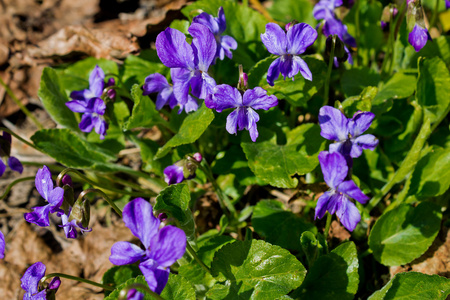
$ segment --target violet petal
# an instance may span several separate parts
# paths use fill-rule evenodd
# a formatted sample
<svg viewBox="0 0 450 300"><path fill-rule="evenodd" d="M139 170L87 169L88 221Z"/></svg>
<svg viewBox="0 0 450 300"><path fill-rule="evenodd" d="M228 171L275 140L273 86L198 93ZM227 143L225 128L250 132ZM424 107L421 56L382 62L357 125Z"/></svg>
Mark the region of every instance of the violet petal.
<svg viewBox="0 0 450 300"><path fill-rule="evenodd" d="M128 242L122 241L120 242L116 242L111 248L111 254L109 258L110 262L115 265L122 265L131 264L143 259L145 255L145 251L136 245L130 243Z"/></svg>
<svg viewBox="0 0 450 300"><path fill-rule="evenodd" d="M296 24L288 31L286 35L287 39L287 52L294 55L298 55L305 52L307 48L313 44L317 38L318 35L316 30L308 24L304 23L299 23L301 24Z"/></svg>
<svg viewBox="0 0 450 300"><path fill-rule="evenodd" d="M14 171L21 173L23 172L23 167L20 161L16 158L12 156L11 155L8 159L8 164L10 168Z"/></svg>
<svg viewBox="0 0 450 300"><path fill-rule="evenodd" d="M151 258L157 261L158 265L164 267L169 267L179 259L183 256L186 250L186 236L183 230L179 228L170 225L162 228L159 232L158 238L154 238L151 242L151 254L150 252Z"/></svg>
<svg viewBox="0 0 450 300"><path fill-rule="evenodd" d="M324 179L328 186L332 188L332 189L336 189L338 185L344 181L348 173L348 167L345 159L343 155L338 152L330 153L326 151L320 152L318 157L322 171Z"/></svg>
<svg viewBox="0 0 450 300"><path fill-rule="evenodd" d="M41 262L36 262L27 269L21 279L21 288L25 290L25 291L29 293L34 294L38 292L38 286L39 282L45 274L46 270L46 266Z"/></svg>
<svg viewBox="0 0 450 300"><path fill-rule="evenodd" d="M326 139L338 141L342 141L348 139L348 120L341 111L330 106L324 106L320 109L318 117L321 129L321 136Z"/></svg>
<svg viewBox="0 0 450 300"><path fill-rule="evenodd" d="M253 89L246 90L244 94L242 104L245 106L251 107L254 109L262 109L267 110L277 105L278 105L278 99L273 95L269 96L267 95L267 91L260 87L257 87Z"/></svg>
<svg viewBox="0 0 450 300"><path fill-rule="evenodd" d="M342 205L337 209L336 214L339 217L340 221L345 228L350 231L353 231L358 223L360 222L361 218L359 211L356 207L355 204L348 200L347 201L343 201Z"/></svg>
<svg viewBox="0 0 450 300"><path fill-rule="evenodd" d="M170 68L183 68L194 69L194 55L193 51L191 47L186 41L186 36L181 32L175 29L169 27L158 35L156 39L156 48L158 56L164 65Z"/></svg>
<svg viewBox="0 0 450 300"><path fill-rule="evenodd" d="M337 190L360 202L362 204L366 204L367 202L370 198L363 193L360 189L354 182L353 180L343 181L338 187Z"/></svg>
<svg viewBox="0 0 450 300"><path fill-rule="evenodd" d="M267 23L266 26L266 32L261 35L261 39L263 43L266 47L269 52L276 55L282 55L286 53L287 43L286 34L282 28L278 24L272 23Z"/></svg>

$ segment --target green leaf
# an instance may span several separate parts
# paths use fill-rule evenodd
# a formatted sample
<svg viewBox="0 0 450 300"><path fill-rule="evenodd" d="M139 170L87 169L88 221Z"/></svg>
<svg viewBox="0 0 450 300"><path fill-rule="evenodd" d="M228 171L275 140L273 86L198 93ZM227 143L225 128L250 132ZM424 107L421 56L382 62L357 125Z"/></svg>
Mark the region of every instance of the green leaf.
<svg viewBox="0 0 450 300"><path fill-rule="evenodd" d="M376 95L378 90L376 87L370 87L370 86L365 88L359 96L353 96L348 98L341 103L345 113L345 115L349 116L353 116L356 112L361 111L371 111L372 101ZM338 108L340 107L335 107Z"/></svg>
<svg viewBox="0 0 450 300"><path fill-rule="evenodd" d="M274 94L280 99L286 99L292 106L306 106L308 100L310 100L318 91L323 85L326 77L326 66L323 61L311 57L305 56L303 58L312 73L313 80L311 81L305 79L300 73L295 76L294 80L287 78L285 80L281 78L276 81L274 86L272 87L266 83L262 87L267 90L269 94Z"/></svg>
<svg viewBox="0 0 450 300"><path fill-rule="evenodd" d="M125 265L123 266L115 266L111 268L105 272L102 278L102 284L106 285L111 284L118 286L124 283L130 279L131 279L143 274L142 273L137 265ZM110 292L112 291L104 290L105 297L112 293Z"/></svg>
<svg viewBox="0 0 450 300"><path fill-rule="evenodd" d="M286 23L292 22L294 20L310 24L316 24L317 22L314 18L312 13L313 7L312 3L307 0L274 0L268 10L270 14L275 20L280 21Z"/></svg>
<svg viewBox="0 0 450 300"><path fill-rule="evenodd" d="M379 218L370 232L369 241L369 245L375 258L381 263L387 266L398 266L408 263L422 255L430 246L439 232L442 215L438 206L428 202L422 202L415 208L407 204L403 204L391 210L386 212Z"/></svg>
<svg viewBox="0 0 450 300"><path fill-rule="evenodd" d="M160 61L157 55L155 50L144 50L140 56L129 55L124 62L122 80L127 87L132 87L135 83L140 84L144 82L147 76L153 73L160 73L164 75L168 72L168 68L163 65Z"/></svg>
<svg viewBox="0 0 450 300"><path fill-rule="evenodd" d="M436 275L429 275L416 272L408 272L406 273L400 273L395 275L381 290L377 291L368 298L370 300L392 300L396 299L411 300L445 300L450 293L450 279Z"/></svg>
<svg viewBox="0 0 450 300"><path fill-rule="evenodd" d="M134 102L134 104L131 116L128 121L124 124L124 128L129 130L134 128L143 127L149 128L156 124L161 123L167 123L159 114L159 113L156 109L155 105L151 99L147 96L142 96L142 89L137 84L132 87L131 92Z"/></svg>
<svg viewBox="0 0 450 300"><path fill-rule="evenodd" d="M346 97L362 94L361 93L365 87L372 86L378 86L380 79L380 75L373 70L366 67L359 67L357 68L353 68L346 71L342 74L341 84Z"/></svg>
<svg viewBox="0 0 450 300"><path fill-rule="evenodd" d="M167 156L162 159L158 160L154 160L154 157L159 147L158 143L152 140L148 139L140 139L133 135L128 136L133 142L137 144L140 149L141 153L141 158L144 165L142 168L145 172L154 173L159 176L164 177L163 171L166 166L172 164L172 160L170 156Z"/></svg>
<svg viewBox="0 0 450 300"><path fill-rule="evenodd" d="M56 72L56 71L50 68L46 67L43 71L41 78L40 85L38 92L38 95L46 110L55 122L61 125L76 131L79 131L78 127L78 123L73 112L64 104L69 100L64 90L60 84L59 77Z"/></svg>
<svg viewBox="0 0 450 300"><path fill-rule="evenodd" d="M176 29L183 33L187 35L189 34L188 29L190 25L190 22L187 20L179 20L177 19L173 21L172 22L169 27L173 29Z"/></svg>
<svg viewBox="0 0 450 300"><path fill-rule="evenodd" d="M298 299L341 299L353 299L358 289L359 280L358 269L359 266L356 247L353 242L347 242L340 245L328 254L318 258L310 269L302 285L297 290L292 293L291 297Z"/></svg>
<svg viewBox="0 0 450 300"><path fill-rule="evenodd" d="M247 6L242 5L236 1L214 0L203 0L197 1L182 9L182 13L191 20L196 15L203 11L216 17L218 12L219 7L223 7L227 25L224 35L228 35L234 38L237 42L238 46L236 50L233 50L233 61L243 65L245 69L249 69L257 62L270 54L261 42L260 35L265 32L265 26L268 21L259 13Z"/></svg>
<svg viewBox="0 0 450 300"><path fill-rule="evenodd" d="M428 198L441 195L447 191L450 185L450 149L443 149L435 146L434 149L422 157L417 164L410 178L410 186L407 194L413 196L419 200L424 200Z"/></svg>
<svg viewBox="0 0 450 300"><path fill-rule="evenodd" d="M161 293L161 297L164 299L177 300L196 300L195 291L189 281L182 277L174 274L170 274L168 281L164 289ZM140 275L135 278L130 279L113 291L105 300L115 300L119 299L119 294L121 290L131 285L138 284L145 285L148 289L148 285L144 277L145 276ZM136 289L144 294L144 300L151 300L156 299L142 289L138 286L132 286Z"/></svg>
<svg viewBox="0 0 450 300"><path fill-rule="evenodd" d="M31 139L37 148L65 166L74 168L94 170L104 172L117 172L124 171L129 173L134 171L127 167L117 164L108 162L111 160L115 160L116 156L95 144L87 142L78 135L68 129L44 129L36 132L31 138Z"/></svg>
<svg viewBox="0 0 450 300"><path fill-rule="evenodd" d="M271 300L286 294L299 286L305 277L306 271L302 264L291 254L286 250L280 247L272 245L260 240L253 240L249 241L237 241L231 244L226 245L217 252L212 263L212 271L219 281L224 281L223 285L230 287L221 299L266 299ZM208 298L216 288L220 287L224 291L222 284L217 283L218 287L214 288L207 294Z"/></svg>
<svg viewBox="0 0 450 300"><path fill-rule="evenodd" d="M297 179L291 177L297 174L302 175L312 171L318 166L318 153L325 148L325 141L320 135L320 126L310 123L301 125L287 133L286 137L288 142L284 145L277 145L277 138L274 133L262 128L259 129L260 134L258 142L253 142L248 139L241 144L248 160L248 165L258 178L271 185L276 187L289 188L294 188L297 184Z"/></svg>
<svg viewBox="0 0 450 300"><path fill-rule="evenodd" d="M183 277L174 274L170 274L168 282L161 294L161 297L165 299L182 300L195 300L196 298L195 291L193 287L189 281Z"/></svg>
<svg viewBox="0 0 450 300"><path fill-rule="evenodd" d="M208 108L203 103L201 107L196 111L188 115L184 120L179 129L178 133L171 138L164 146L159 149L155 156L155 160L161 158L168 154L171 148L186 144L194 143L203 133L207 128L214 118L214 113Z"/></svg>
<svg viewBox="0 0 450 300"><path fill-rule="evenodd" d="M198 248L197 255L209 268L214 257L215 253L225 245L235 241L232 237L221 235L223 236L216 236L198 243ZM178 271L180 275L190 280L194 284L203 284L210 287L214 284L216 280L208 273L193 259L189 264L181 265Z"/></svg>
<svg viewBox="0 0 450 300"><path fill-rule="evenodd" d="M317 230L313 224L307 223L304 219L285 209L284 205L280 202L275 200L263 200L258 202L254 209L252 217L252 225L257 233L263 237L265 237L267 242L280 246L289 250L294 250L298 252L302 251L300 240L301 235L306 231L311 231L317 234Z"/></svg>
<svg viewBox="0 0 450 300"><path fill-rule="evenodd" d="M417 91L416 96L418 103L425 109L425 117L429 117L432 123L443 117L443 114L447 114L450 101L450 72L444 62L440 58L436 57L435 58L425 59L419 59L419 77L417 83Z"/></svg>
<svg viewBox="0 0 450 300"><path fill-rule="evenodd" d="M185 184L177 184L175 185L171 185L162 190L156 199L156 203L153 210L161 210L170 216L179 221L178 226L185 231L188 240L194 240L195 226L191 210L189 208L190 196L189 187Z"/></svg>

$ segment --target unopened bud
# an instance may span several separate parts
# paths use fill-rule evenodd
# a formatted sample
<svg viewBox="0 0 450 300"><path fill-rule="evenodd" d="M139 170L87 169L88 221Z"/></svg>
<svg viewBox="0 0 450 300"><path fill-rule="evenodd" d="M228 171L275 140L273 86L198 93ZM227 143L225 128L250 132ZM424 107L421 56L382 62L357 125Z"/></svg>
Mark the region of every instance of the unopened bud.
<svg viewBox="0 0 450 300"><path fill-rule="evenodd" d="M167 220L168 217L166 213L161 213L158 215L158 219L162 222L165 222L163 221Z"/></svg>
<svg viewBox="0 0 450 300"><path fill-rule="evenodd" d="M77 199L77 200L73 206L69 219L69 221L76 220L77 224L81 224L84 228L88 228L90 219L90 204L89 200L82 198L81 199Z"/></svg>
<svg viewBox="0 0 450 300"><path fill-rule="evenodd" d="M395 18L398 13L398 10L395 4L390 4L383 8L383 10L381 20L381 26L383 30L387 30L388 28L389 23Z"/></svg>
<svg viewBox="0 0 450 300"><path fill-rule="evenodd" d="M198 152L196 153L194 153L192 157L198 162L201 162L202 160L202 155Z"/></svg>
<svg viewBox="0 0 450 300"><path fill-rule="evenodd" d="M248 78L247 74L243 72L243 66L241 65L239 65L239 76L238 87L237 85L238 90L246 90L248 87Z"/></svg>
<svg viewBox="0 0 450 300"><path fill-rule="evenodd" d="M65 174L62 179L62 183L63 185L67 185L73 188L73 185L71 177L67 174Z"/></svg>
<svg viewBox="0 0 450 300"><path fill-rule="evenodd" d="M116 95L116 93L115 89L111 88L113 89L108 89L107 93L107 97L111 99L115 99Z"/></svg>

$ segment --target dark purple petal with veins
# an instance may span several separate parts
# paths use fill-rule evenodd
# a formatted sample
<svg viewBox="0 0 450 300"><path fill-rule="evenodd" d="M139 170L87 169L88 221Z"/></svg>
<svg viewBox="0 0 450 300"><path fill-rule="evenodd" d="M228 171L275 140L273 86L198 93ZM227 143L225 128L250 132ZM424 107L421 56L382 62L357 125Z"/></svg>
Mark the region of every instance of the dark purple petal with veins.
<svg viewBox="0 0 450 300"><path fill-rule="evenodd" d="M300 23L295 25L286 33L287 41L287 50L286 52L294 55L298 55L304 53L308 47L312 45L316 40L318 35L316 30L308 24L304 23Z"/></svg>
<svg viewBox="0 0 450 300"><path fill-rule="evenodd" d="M212 92L205 100L205 105L209 108L214 109L219 113L226 109L231 108L235 108L242 105L242 97L239 91L235 88L225 84L223 84L215 87Z"/></svg>
<svg viewBox="0 0 450 300"><path fill-rule="evenodd" d="M248 122L247 128L246 129L248 130L252 141L255 142L259 134L257 130L257 127L256 122L258 122L260 118L259 117L258 113L257 113L251 108L247 108Z"/></svg>
<svg viewBox="0 0 450 300"><path fill-rule="evenodd" d="M342 141L346 140L348 137L348 120L345 116L341 111L330 106L324 106L320 109L318 117L321 129L321 136L329 140Z"/></svg>
<svg viewBox="0 0 450 300"><path fill-rule="evenodd" d="M269 67L267 74L267 82L270 84L268 85L274 86L274 82L277 78L278 79L280 73L281 57L280 57L273 61Z"/></svg>
<svg viewBox="0 0 450 300"><path fill-rule="evenodd" d="M150 241L156 237L158 233L160 222L153 214L153 209L150 203L142 198L137 198L125 205L123 212L123 219L126 225L131 231L134 235L140 239L146 249L150 248Z"/></svg>
<svg viewBox="0 0 450 300"><path fill-rule="evenodd" d="M171 69L171 74L173 85L173 89L174 95L177 100L179 104L183 105L188 101L188 97L191 79L194 73L194 72L187 69L179 68L173 68L175 69Z"/></svg>
<svg viewBox="0 0 450 300"><path fill-rule="evenodd" d="M277 105L278 103L277 97L273 95L269 96L267 95L267 91L260 87L257 87L253 89L246 90L243 97L243 104L244 106L248 106L254 109L262 109L267 110Z"/></svg>
<svg viewBox="0 0 450 300"><path fill-rule="evenodd" d="M170 270L157 267L152 263L150 261L152 260L148 260L138 265L145 278L148 284L150 289L156 293L160 294L163 290L168 281Z"/></svg>
<svg viewBox="0 0 450 300"><path fill-rule="evenodd" d="M89 89L91 92L91 96L89 97L101 97L105 84L104 79L105 81L105 75L103 70L97 65L94 69L90 74L89 81Z"/></svg>
<svg viewBox="0 0 450 300"><path fill-rule="evenodd" d="M367 134L365 135L359 136L354 139L350 140L352 141L352 147L350 152L350 156L354 158L358 157L362 154L362 150L364 149L368 149L373 151L377 145L378 145L379 141L376 137L371 134Z"/></svg>
<svg viewBox="0 0 450 300"><path fill-rule="evenodd" d="M32 208L33 211L29 213L24 213L24 217L27 222L35 224L41 227L45 227L50 225L49 218L49 213L51 208L50 204L40 207L36 207Z"/></svg>
<svg viewBox="0 0 450 300"><path fill-rule="evenodd" d="M360 189L353 181L354 180L349 180L341 183L337 188L338 191L358 201L362 204L366 204L366 203L370 198L363 193Z"/></svg>
<svg viewBox="0 0 450 300"><path fill-rule="evenodd" d="M65 104L71 111L79 113L83 113L87 111L87 101L77 100L73 100L71 101L65 103Z"/></svg>
<svg viewBox="0 0 450 300"><path fill-rule="evenodd" d="M339 217L340 221L345 228L350 231L353 231L358 223L360 222L361 218L359 211L356 207L355 204L350 201L346 199L345 199L338 208L335 214Z"/></svg>
<svg viewBox="0 0 450 300"><path fill-rule="evenodd" d="M60 187L56 187L56 188L51 191L50 190L49 198L47 199L51 206L50 212L53 213L58 211L63 202L64 198L64 189Z"/></svg>
<svg viewBox="0 0 450 300"><path fill-rule="evenodd" d="M224 12L223 7L220 7L218 11L218 17L216 18L218 25L219 29L218 33L221 34L226 30L226 20Z"/></svg>
<svg viewBox="0 0 450 300"><path fill-rule="evenodd" d="M176 103L176 99L173 92L173 88L169 86L164 88L158 93L156 103L155 101L155 106L157 110L160 110L163 106L174 102L175 103Z"/></svg>
<svg viewBox="0 0 450 300"><path fill-rule="evenodd" d="M201 99L205 99L209 94L213 92L213 90L216 85L215 80L206 73L204 72L196 71L194 76L192 77L190 82L192 91L192 95L196 97Z"/></svg>
<svg viewBox="0 0 450 300"><path fill-rule="evenodd" d="M12 170L20 173L21 174L22 174L23 168L22 164L18 159L13 156L10 156L8 159L8 164L11 169Z"/></svg>
<svg viewBox="0 0 450 300"><path fill-rule="evenodd" d="M158 73L153 73L155 74L151 74L145 78L145 82L142 88L143 88L143 95L148 95L152 93L159 92L167 88L171 88L166 78L162 75Z"/></svg>
<svg viewBox="0 0 450 300"><path fill-rule="evenodd" d="M266 26L266 32L261 35L261 39L263 43L271 54L282 55L286 53L287 43L286 34L282 28L278 24L272 23L267 23Z"/></svg>
<svg viewBox="0 0 450 300"><path fill-rule="evenodd" d="M159 232L158 238L154 238L151 242L150 250L151 248L150 258L156 261L160 267L169 267L179 259L182 257L185 252L186 248L186 236L183 230L173 226L169 226L162 227Z"/></svg>
<svg viewBox="0 0 450 300"><path fill-rule="evenodd" d="M158 35L156 39L156 48L158 56L164 65L170 68L184 68L193 69L195 68L194 59L194 55L193 51L191 47L186 41L186 36L181 32L175 29L169 27Z"/></svg>
<svg viewBox="0 0 450 300"><path fill-rule="evenodd" d="M237 43L235 39L230 36L222 36L220 42L220 47L218 47L218 57L222 60L224 59L224 55L231 59L232 57L232 53L229 49L233 50L237 49L238 44Z"/></svg>
<svg viewBox="0 0 450 300"><path fill-rule="evenodd" d="M348 125L348 131L352 137L358 136L362 134L364 132L370 127L375 116L376 115L371 112L358 112L354 114L353 118L349 120Z"/></svg>
<svg viewBox="0 0 450 300"><path fill-rule="evenodd" d="M231 134L236 134L237 130L238 114L239 113L238 109L236 109L228 115L226 125L226 130Z"/></svg>
<svg viewBox="0 0 450 300"><path fill-rule="evenodd" d="M109 258L110 262L115 265L122 265L131 264L136 262L144 258L145 254L145 250L142 250L139 246L124 241L120 241L122 242L117 242L112 246L111 250L111 254Z"/></svg>
<svg viewBox="0 0 450 300"><path fill-rule="evenodd" d="M348 167L345 159L343 155L337 152L331 153L327 151L320 152L318 157L322 171L324 179L328 186L335 190L345 179L348 173Z"/></svg>
<svg viewBox="0 0 450 300"><path fill-rule="evenodd" d="M205 26L215 35L219 35L222 33L220 32L219 31L219 25L216 18L215 18L211 15L205 12L204 12L193 18L192 23L197 23L201 24Z"/></svg>
<svg viewBox="0 0 450 300"><path fill-rule="evenodd" d="M75 100L84 101L88 100L90 95L91 95L91 91L88 89L83 89L85 90L77 91L72 91L70 95L70 98Z"/></svg>
<svg viewBox="0 0 450 300"><path fill-rule="evenodd" d="M101 136L99 137L102 141L105 138L106 132L109 126L106 121L101 118L97 116L97 117L94 118L94 122L95 132Z"/></svg>
<svg viewBox="0 0 450 300"><path fill-rule="evenodd" d="M50 170L44 164L43 168L39 169L36 175L35 180L35 184L36 188L41 196L48 201L49 201L49 197L50 193L53 189L53 183Z"/></svg>
<svg viewBox="0 0 450 300"><path fill-rule="evenodd" d="M89 113L86 113L82 115L81 120L79 124L79 127L82 132L91 132L95 125L94 121L94 117L93 115Z"/></svg>
<svg viewBox="0 0 450 300"><path fill-rule="evenodd" d="M5 239L3 234L0 230L0 259L3 259L4 258L5 246Z"/></svg>
<svg viewBox="0 0 450 300"><path fill-rule="evenodd" d="M297 56L295 56L293 57L292 66L292 75L288 73L289 77L293 77L294 76L300 72L304 78L310 81L312 81L312 74L308 66L305 61L301 58Z"/></svg>
<svg viewBox="0 0 450 300"><path fill-rule="evenodd" d="M408 41L414 48L416 52L419 52L426 44L428 40L432 40L430 35L427 29L417 24L415 24L413 30L409 33L408 37Z"/></svg>
<svg viewBox="0 0 450 300"><path fill-rule="evenodd" d="M328 205L330 198L333 194L332 192L327 191L321 196L320 196L316 205L315 211L315 215L314 219L321 219L325 214L328 208Z"/></svg>
<svg viewBox="0 0 450 300"><path fill-rule="evenodd" d="M25 272L22 278L21 279L21 288L31 295L32 295L38 292L38 286L39 282L45 274L46 270L46 266L41 262L36 262L36 263L29 267Z"/></svg>
<svg viewBox="0 0 450 300"><path fill-rule="evenodd" d="M201 24L197 23L192 23L188 30L193 37L194 38L191 45L195 55L197 60L195 60L197 68L203 72L207 72L209 67L213 61L215 57L217 47L217 43L213 34L207 27Z"/></svg>

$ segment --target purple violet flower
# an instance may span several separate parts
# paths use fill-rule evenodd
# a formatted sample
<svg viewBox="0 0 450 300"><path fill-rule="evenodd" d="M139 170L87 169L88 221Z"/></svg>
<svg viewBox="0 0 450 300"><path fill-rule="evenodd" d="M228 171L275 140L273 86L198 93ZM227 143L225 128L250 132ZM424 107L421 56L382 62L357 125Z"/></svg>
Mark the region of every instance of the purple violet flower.
<svg viewBox="0 0 450 300"><path fill-rule="evenodd" d="M84 132L91 132L95 127L95 132L100 135L100 139L104 139L108 128L108 125L102 116L105 114L106 106L102 99L103 91L105 87L105 75L102 69L98 66L96 66L89 76L89 89L78 91L73 91L70 96L73 100L66 103L67 107L74 112L83 113L79 126L80 130ZM109 80L107 85L114 84L114 80ZM110 92L109 96L115 96L115 94Z"/></svg>
<svg viewBox="0 0 450 300"><path fill-rule="evenodd" d="M237 47L237 43L235 39L230 36L222 36L222 34L226 29L226 22L223 7L220 7L218 11L218 17L216 18L204 12L197 16L193 18L192 23L198 23L208 27L213 34L215 38L217 44L217 48L215 56L215 59L220 58L218 59L223 60L225 55L231 59L232 57L232 52L229 50L235 50Z"/></svg>
<svg viewBox="0 0 450 300"><path fill-rule="evenodd" d="M45 275L46 270L46 266L41 262L37 262L26 270L21 280L21 288L26 291L26 292L23 298L25 300L42 300L51 299L51 295L53 294L53 298L54 300L54 295L57 291L61 283L60 277L54 277L48 286L49 287L44 288L40 286L40 281Z"/></svg>
<svg viewBox="0 0 450 300"><path fill-rule="evenodd" d="M172 69L171 72L173 84L173 92L177 100L179 105L186 105L188 98L189 88L191 88L193 96L204 100L216 84L214 79L207 73L210 66L215 57L217 47L215 37L208 27L198 23L192 23L188 30L193 38L191 46L186 41L186 36L181 32L175 29L168 28L157 36L156 43L157 54L164 65Z"/></svg>
<svg viewBox="0 0 450 300"><path fill-rule="evenodd" d="M274 84L274 80L278 78L280 72L283 75L284 79L291 78L294 80L294 76L300 72L304 78L311 81L312 79L312 74L304 60L298 56L307 50L306 49L314 43L317 37L317 31L309 25L304 23L300 23L288 27L288 31L285 33L279 25L274 23L268 23L266 26L266 32L261 35L261 39L269 52L280 56L269 67L267 77L267 81L272 87Z"/></svg>
<svg viewBox="0 0 450 300"><path fill-rule="evenodd" d="M12 156L10 156L12 139L11 141L11 135L5 131L4 131L2 135L1 137L0 135L0 177L3 175L6 169L6 165L7 163L11 169L12 170L20 173L20 175L23 171L23 167L20 161L16 158ZM6 164L3 160L4 158L5 160L7 156L7 159Z"/></svg>
<svg viewBox="0 0 450 300"><path fill-rule="evenodd" d="M158 111L165 105L169 105L172 110L176 105L180 106L178 113L179 114L184 110L188 113L191 111L196 111L198 108L198 103L192 96L188 95L188 99L186 103L182 104L178 102L173 91L173 87L168 83L166 78L162 75L157 73L153 73L146 77L145 82L143 86L143 94L144 96L148 95L152 93L157 93L157 99L155 104ZM171 73L173 74L175 69L171 69Z"/></svg>
<svg viewBox="0 0 450 300"><path fill-rule="evenodd" d="M258 113L255 112L256 109L262 109L267 110L277 105L278 101L274 95L268 96L267 91L259 87L252 89L246 90L243 96L239 90L226 84L222 84L215 87L212 93L205 100L205 105L209 108L214 109L219 113L228 108L234 108L236 109L227 116L226 129L230 134L236 134L237 130L241 130L245 129L249 131L252 141L255 142L258 136L257 126L256 123L260 120Z"/></svg>
<svg viewBox="0 0 450 300"><path fill-rule="evenodd" d="M83 113L79 126L80 130L84 132L91 132L94 127L96 132L100 135L100 139L104 139L108 128L108 124L106 122L103 118L106 108L104 101L100 98L96 97L97 98L91 98L87 101L75 100L67 102L66 106L74 112Z"/></svg>
<svg viewBox="0 0 450 300"><path fill-rule="evenodd" d="M414 26L413 30L409 33L408 37L408 41L414 48L416 52L418 52L426 45L427 41L432 40L431 36L426 28L421 26L417 23Z"/></svg>
<svg viewBox="0 0 450 300"><path fill-rule="evenodd" d="M169 166L164 169L164 172L165 182L169 185L181 183L185 179L184 176L184 170L183 166L180 166L175 164Z"/></svg>
<svg viewBox="0 0 450 300"><path fill-rule="evenodd" d="M144 294L141 293L135 289L130 289L127 294L127 300L143 300L144 298Z"/></svg>
<svg viewBox="0 0 450 300"><path fill-rule="evenodd" d="M50 171L47 166L44 165L42 169L39 169L36 175L35 182L35 186L39 193L43 198L50 203L46 205L41 207L34 207L32 212L24 214L24 217L27 222L33 223L39 226L44 227L50 225L49 220L49 213L56 213L62 214L65 212L59 207L62 205L64 198L64 192L63 188L59 187L53 188L53 183Z"/></svg>
<svg viewBox="0 0 450 300"><path fill-rule="evenodd" d="M4 258L5 246L5 239L3 234L0 230L0 259L3 259Z"/></svg>
<svg viewBox="0 0 450 300"><path fill-rule="evenodd" d="M343 5L343 1L341 0L321 0L314 6L313 11L313 15L315 19L319 20L323 19L327 19L333 16L334 14L334 9L338 7Z"/></svg>
<svg viewBox="0 0 450 300"><path fill-rule="evenodd" d="M343 155L337 152L331 153L327 151L322 151L319 155L319 159L324 179L327 184L330 188L330 190L324 193L318 200L315 211L315 219L321 219L327 210L331 214L336 213L344 227L349 231L353 231L361 219L360 214L354 203L350 201L351 197L364 205L369 199L357 186L352 180L345 180L348 174L348 168L346 160Z"/></svg>
<svg viewBox="0 0 450 300"><path fill-rule="evenodd" d="M331 153L338 152L347 157L355 158L361 156L363 148L373 150L377 146L379 141L371 134L362 135L370 126L375 116L372 112L358 112L354 114L353 118L349 119L339 110L330 106L325 106L320 109L318 117L321 129L321 136L329 140L334 140L336 143L331 144L329 148Z"/></svg>
<svg viewBox="0 0 450 300"><path fill-rule="evenodd" d="M78 220L73 219L69 221L70 212L69 215L63 214L61 216L62 225L59 227L63 227L66 237L69 238L76 239L78 236L77 227L80 231L82 235L86 232L91 232L93 228L86 228L79 222L76 221Z"/></svg>
<svg viewBox="0 0 450 300"><path fill-rule="evenodd" d="M450 7L450 0L445 0L446 9L449 9Z"/></svg>
<svg viewBox="0 0 450 300"><path fill-rule="evenodd" d="M160 220L153 215L153 209L150 203L141 198L137 198L126 204L123 210L123 219L126 225L136 237L140 239L145 249L124 241L115 243L111 249L111 255L109 259L114 265L121 265L132 264L139 261L139 267L143 274L151 290L159 294L161 293L167 283L170 272L168 268L185 254L186 246L186 236L183 230L173 226L165 226L159 230Z"/></svg>

